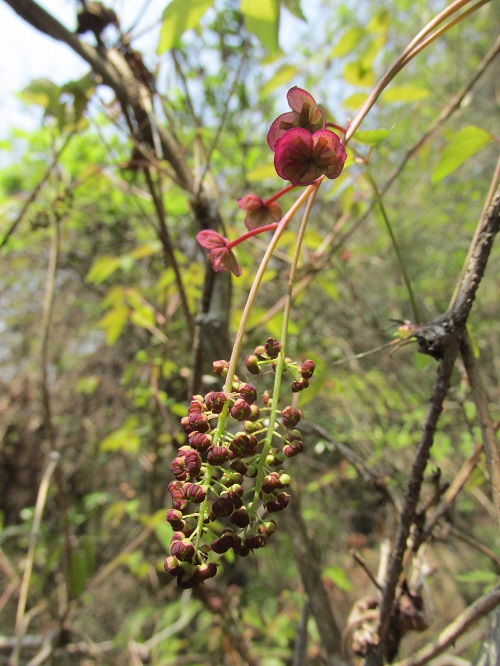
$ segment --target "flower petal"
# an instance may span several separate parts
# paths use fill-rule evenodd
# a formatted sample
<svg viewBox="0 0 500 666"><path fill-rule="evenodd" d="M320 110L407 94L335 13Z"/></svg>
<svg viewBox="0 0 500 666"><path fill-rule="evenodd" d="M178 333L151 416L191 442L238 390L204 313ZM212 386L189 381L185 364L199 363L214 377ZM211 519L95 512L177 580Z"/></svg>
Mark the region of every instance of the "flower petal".
<svg viewBox="0 0 500 666"><path fill-rule="evenodd" d="M272 124L268 132L267 137L268 144L273 152L275 149L275 144L278 138L279 138L288 130L299 125L300 115L293 111L281 114Z"/></svg>
<svg viewBox="0 0 500 666"><path fill-rule="evenodd" d="M316 107L317 105L313 97L306 91L302 89L297 86L294 86L288 91L287 96L287 100L289 105L292 110L300 114L304 103L308 103L311 107Z"/></svg>
<svg viewBox="0 0 500 666"><path fill-rule="evenodd" d="M199 232L196 237L199 244L203 247L210 250L217 248L225 248L230 241L217 232L213 230L208 229Z"/></svg>
<svg viewBox="0 0 500 666"><path fill-rule="evenodd" d="M212 267L215 272L223 272L228 269L232 271L236 277L240 277L242 272L241 269L233 252L226 247L220 247L212 250L210 253L210 259Z"/></svg>

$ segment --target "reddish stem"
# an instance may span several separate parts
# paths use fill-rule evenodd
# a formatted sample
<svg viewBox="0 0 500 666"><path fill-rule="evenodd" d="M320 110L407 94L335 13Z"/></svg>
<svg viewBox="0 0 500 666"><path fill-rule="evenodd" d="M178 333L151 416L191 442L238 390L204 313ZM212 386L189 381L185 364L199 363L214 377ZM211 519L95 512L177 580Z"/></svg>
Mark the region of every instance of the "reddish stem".
<svg viewBox="0 0 500 666"><path fill-rule="evenodd" d="M279 221L274 223L273 223L256 228L248 232L231 242L226 247L230 250L247 239L267 231L272 231L276 229L279 225Z"/></svg>
<svg viewBox="0 0 500 666"><path fill-rule="evenodd" d="M326 123L327 127L331 127L335 129L336 129L344 134L346 133L347 129L346 127L343 127L332 122L328 122Z"/></svg>
<svg viewBox="0 0 500 666"><path fill-rule="evenodd" d="M275 201L288 192L295 188L296 186L290 184L290 185L284 188L278 192L267 199L263 201L264 206L268 206Z"/></svg>

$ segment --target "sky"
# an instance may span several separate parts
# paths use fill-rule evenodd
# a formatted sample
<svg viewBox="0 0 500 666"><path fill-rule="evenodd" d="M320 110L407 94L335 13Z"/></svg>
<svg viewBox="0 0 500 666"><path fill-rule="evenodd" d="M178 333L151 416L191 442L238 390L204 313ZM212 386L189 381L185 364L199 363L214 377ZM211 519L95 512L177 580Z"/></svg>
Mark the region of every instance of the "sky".
<svg viewBox="0 0 500 666"><path fill-rule="evenodd" d="M23 89L32 80L38 78L49 78L56 83L60 84L83 75L89 67L66 45L42 34L24 21L4 1L0 0L0 141L6 138L11 127L34 128L40 119L40 112L35 109L27 109L16 99L16 92ZM39 4L55 15L67 27L73 30L76 26L76 10L77 2L73 0L37 0ZM134 0L117 0L110 3L124 19L124 25L128 26L134 21L138 13L138 8L145 3ZM141 25L147 26L153 19L161 15L161 11L168 4L166 0L151 0Z"/></svg>

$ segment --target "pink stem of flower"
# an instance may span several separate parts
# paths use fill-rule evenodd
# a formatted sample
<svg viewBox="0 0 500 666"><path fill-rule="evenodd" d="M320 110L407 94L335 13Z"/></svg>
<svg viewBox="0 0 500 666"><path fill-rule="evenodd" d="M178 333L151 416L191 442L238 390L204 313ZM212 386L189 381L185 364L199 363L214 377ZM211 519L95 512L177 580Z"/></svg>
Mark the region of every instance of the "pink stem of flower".
<svg viewBox="0 0 500 666"><path fill-rule="evenodd" d="M264 206L268 206L269 205L280 198L282 196L288 192L294 189L296 186L292 185L289 185L267 199L263 201Z"/></svg>
<svg viewBox="0 0 500 666"><path fill-rule="evenodd" d="M263 232L275 230L278 226L280 222L275 222L264 226L258 227L248 232L231 242L226 247L230 250L244 241Z"/></svg>
<svg viewBox="0 0 500 666"><path fill-rule="evenodd" d="M326 123L327 127L331 127L335 129L336 129L344 134L346 133L347 129L347 128L336 124L332 122L328 122Z"/></svg>

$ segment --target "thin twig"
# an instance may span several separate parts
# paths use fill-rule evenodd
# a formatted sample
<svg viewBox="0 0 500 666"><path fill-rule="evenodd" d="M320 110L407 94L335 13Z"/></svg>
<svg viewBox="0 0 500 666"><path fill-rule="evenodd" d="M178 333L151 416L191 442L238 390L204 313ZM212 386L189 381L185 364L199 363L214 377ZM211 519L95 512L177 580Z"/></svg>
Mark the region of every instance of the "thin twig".
<svg viewBox="0 0 500 666"><path fill-rule="evenodd" d="M33 568L36 545L38 537L43 513L47 498L50 485L50 481L55 469L59 462L60 456L56 451L52 451L49 455L49 461L43 474L38 492L33 521L20 591L16 617L15 632L16 644L11 657L11 666L18 666L22 642L22 638L27 628L25 620L25 615L28 592Z"/></svg>
<svg viewBox="0 0 500 666"><path fill-rule="evenodd" d="M68 135L62 145L56 153L48 166L41 179L33 189L30 194L24 202L16 218L0 242L0 251L6 244L10 237L21 223L25 216L30 206L36 199L41 190L48 180L51 175L53 170L57 165L62 155L76 133L74 132Z"/></svg>
<svg viewBox="0 0 500 666"><path fill-rule="evenodd" d="M473 399L475 404L480 425L493 501L497 512L497 520L500 524L500 454L493 422L490 413L488 400L477 364L467 334L465 334L461 344L460 353L466 370Z"/></svg>
<svg viewBox="0 0 500 666"><path fill-rule="evenodd" d="M398 662L393 666L421 666L444 652L447 648L455 643L457 639L482 618L488 614L500 604L500 583L492 590L482 596L461 613L458 617L445 628L434 641L417 652L412 656Z"/></svg>
<svg viewBox="0 0 500 666"><path fill-rule="evenodd" d="M155 186L149 169L145 167L144 172L149 191L153 201L158 221L157 234L162 246L165 266L171 266L173 270L178 291L181 301L182 308L188 327L190 339L192 342L194 334L194 321L189 306L181 272L174 251L173 246L165 219L165 211L161 194Z"/></svg>

